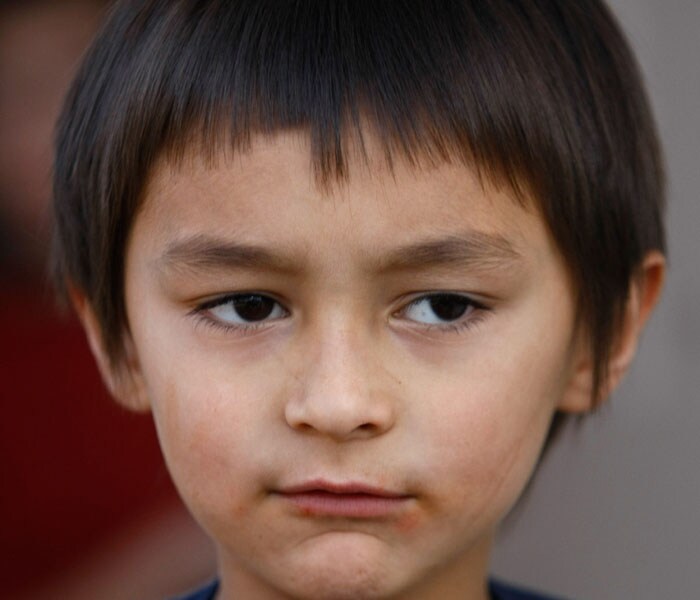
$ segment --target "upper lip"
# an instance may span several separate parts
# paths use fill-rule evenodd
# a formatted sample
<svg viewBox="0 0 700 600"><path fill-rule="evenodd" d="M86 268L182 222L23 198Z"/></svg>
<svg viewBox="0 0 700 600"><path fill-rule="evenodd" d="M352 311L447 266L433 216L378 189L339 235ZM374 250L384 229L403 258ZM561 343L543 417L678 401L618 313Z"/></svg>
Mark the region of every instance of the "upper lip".
<svg viewBox="0 0 700 600"><path fill-rule="evenodd" d="M277 491L280 493L290 495L317 492L322 492L341 495L360 494L369 495L386 498L398 498L405 497L408 495L366 483L353 481L335 482L323 479L312 479L304 482L283 487Z"/></svg>

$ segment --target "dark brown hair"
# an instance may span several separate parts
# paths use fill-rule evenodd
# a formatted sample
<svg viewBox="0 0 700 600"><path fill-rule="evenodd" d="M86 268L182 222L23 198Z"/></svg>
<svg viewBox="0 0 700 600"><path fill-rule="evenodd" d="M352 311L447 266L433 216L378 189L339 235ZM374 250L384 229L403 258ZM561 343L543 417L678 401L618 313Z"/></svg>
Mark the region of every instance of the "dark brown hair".
<svg viewBox="0 0 700 600"><path fill-rule="evenodd" d="M54 184L56 229L53 257L56 277L63 292L68 283L82 291L90 301L103 330L105 348L115 364L121 361L126 320L123 287L125 245L152 163L165 151L176 157L197 140L203 151L214 154L224 143L241 152L254 134L297 128L310 132L314 168L321 183L348 176L347 140L367 128L377 135L388 160L399 155L413 162L461 160L494 182L511 187L517 198L532 197L538 205L564 257L577 290L579 316L589 335L597 390L604 379L632 279L648 249L664 249L662 218L664 189L659 143L636 63L614 18L600 0L137 0L117 3L86 59L68 97L58 125Z"/></svg>

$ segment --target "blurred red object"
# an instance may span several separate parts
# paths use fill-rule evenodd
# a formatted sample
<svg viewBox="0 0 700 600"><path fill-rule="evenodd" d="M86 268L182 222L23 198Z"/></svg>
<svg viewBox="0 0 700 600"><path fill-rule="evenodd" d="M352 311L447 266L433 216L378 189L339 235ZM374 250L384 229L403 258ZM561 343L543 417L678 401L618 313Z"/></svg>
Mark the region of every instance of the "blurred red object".
<svg viewBox="0 0 700 600"><path fill-rule="evenodd" d="M0 350L0 369L2 418L0 422L0 501L2 552L0 558L0 578L3 582L3 596L11 597L28 586L55 575L83 559L93 547L131 521L166 503L175 493L162 459L150 417L127 412L109 397L101 381L79 324L72 318L58 319L53 305L42 294L28 288L8 290L6 285L0 298L0 327L4 341Z"/></svg>

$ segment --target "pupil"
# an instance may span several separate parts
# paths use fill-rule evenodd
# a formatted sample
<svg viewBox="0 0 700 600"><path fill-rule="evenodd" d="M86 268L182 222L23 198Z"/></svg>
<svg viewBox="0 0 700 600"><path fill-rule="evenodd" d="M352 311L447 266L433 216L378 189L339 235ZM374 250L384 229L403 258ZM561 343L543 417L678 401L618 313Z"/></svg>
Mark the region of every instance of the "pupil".
<svg viewBox="0 0 700 600"><path fill-rule="evenodd" d="M469 305L469 301L465 298L454 295L437 295L430 298L430 306L436 316L442 320L448 321L455 320L463 316Z"/></svg>
<svg viewBox="0 0 700 600"><path fill-rule="evenodd" d="M270 298L258 295L250 295L248 296L242 296L238 297L233 300L234 307L239 316L246 321L259 321L269 317L273 310L275 301Z"/></svg>

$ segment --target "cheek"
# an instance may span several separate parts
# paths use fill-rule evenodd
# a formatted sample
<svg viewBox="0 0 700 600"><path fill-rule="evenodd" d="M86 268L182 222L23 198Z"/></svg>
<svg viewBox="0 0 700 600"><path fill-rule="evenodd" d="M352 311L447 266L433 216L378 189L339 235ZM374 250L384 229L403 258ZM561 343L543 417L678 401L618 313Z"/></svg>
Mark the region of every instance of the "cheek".
<svg viewBox="0 0 700 600"><path fill-rule="evenodd" d="M457 364L437 383L426 378L421 388L440 400L425 414L424 427L431 437L430 456L425 457L433 467L431 477L435 489L440 490L436 503L450 507L447 511L459 515L458 519L477 520L488 519L495 524L516 501L534 469L557 402L564 390L566 345L562 339L536 344L528 342L538 338L522 335L518 344L515 335L510 335L508 346L482 345L479 354Z"/></svg>
<svg viewBox="0 0 700 600"><path fill-rule="evenodd" d="M473 400L460 410L452 411L438 422L431 425L435 435L430 462L433 466L431 477L437 482L436 489L443 490L437 501L471 508L467 511L475 518L487 512L504 512L516 498L529 477L535 463L551 417L550 412L531 405L527 407L519 406L510 410L503 408L507 404L515 405L521 398L509 395L507 390L496 390L504 393L496 400L492 394L481 396L474 390Z"/></svg>
<svg viewBox="0 0 700 600"><path fill-rule="evenodd" d="M219 528L217 514L244 516L248 496L257 493L254 484L262 457L254 451L260 421L266 419L259 401L263 392L246 378L234 376L231 368L218 367L210 361L200 361L190 352L186 363L172 355L158 365L150 365L148 387L160 443L172 477L184 501L206 529Z"/></svg>

